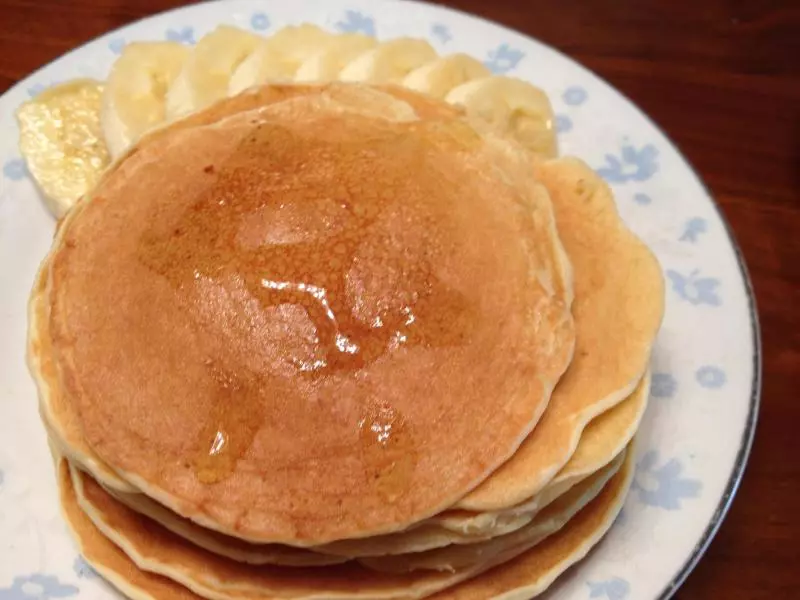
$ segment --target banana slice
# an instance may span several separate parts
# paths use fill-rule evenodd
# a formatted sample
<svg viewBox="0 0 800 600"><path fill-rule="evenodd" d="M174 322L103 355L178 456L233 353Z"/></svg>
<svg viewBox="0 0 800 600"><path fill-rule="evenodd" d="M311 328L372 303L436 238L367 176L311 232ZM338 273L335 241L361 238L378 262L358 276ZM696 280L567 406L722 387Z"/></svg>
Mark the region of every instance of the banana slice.
<svg viewBox="0 0 800 600"><path fill-rule="evenodd" d="M101 122L106 143L113 158L119 155L149 129L165 120L167 90L178 75L191 50L187 46L173 42L146 42L127 44L112 68L105 86L101 116Z"/></svg>
<svg viewBox="0 0 800 600"><path fill-rule="evenodd" d="M413 70L403 79L402 85L407 88L439 98L443 98L454 88L469 81L488 77L492 74L489 69L477 60L465 54L455 54L445 57L439 58Z"/></svg>
<svg viewBox="0 0 800 600"><path fill-rule="evenodd" d="M92 188L109 162L109 155L104 142L100 122L103 87L101 83L93 80L79 79L52 87L21 105L16 112L20 128L19 146L31 173L44 195L48 207L55 216L59 217L66 213L78 199Z"/></svg>
<svg viewBox="0 0 800 600"><path fill-rule="evenodd" d="M310 24L284 27L273 35L260 43L258 47L239 67L232 76L228 90L229 95L234 95L252 86L270 81L291 81L302 63L312 56L327 49L334 39L334 35Z"/></svg>
<svg viewBox="0 0 800 600"><path fill-rule="evenodd" d="M168 90L166 101L166 115L170 119L184 115L204 107L226 96L231 75L237 68L263 41L262 37L232 26L223 25L201 38L185 62L181 71Z"/></svg>
<svg viewBox="0 0 800 600"><path fill-rule="evenodd" d="M548 158L557 156L557 145L554 124L554 116L548 97L543 91L528 83L518 79L500 76L495 76L466 82L450 91L445 98L447 102L464 106L469 116L476 117L489 123L495 131L512 137L523 145L536 153Z"/></svg>
<svg viewBox="0 0 800 600"><path fill-rule="evenodd" d="M357 57L345 66L339 75L339 80L353 82L388 83L401 83L406 76L413 70L437 58L437 54L433 47L426 41L412 38L398 38L381 44Z"/></svg>
<svg viewBox="0 0 800 600"><path fill-rule="evenodd" d="M343 68L357 57L369 50L374 48L379 44L375 38L357 33L336 35L329 45L324 49L311 56L300 65L295 74L294 81L299 82L320 82L335 81Z"/></svg>

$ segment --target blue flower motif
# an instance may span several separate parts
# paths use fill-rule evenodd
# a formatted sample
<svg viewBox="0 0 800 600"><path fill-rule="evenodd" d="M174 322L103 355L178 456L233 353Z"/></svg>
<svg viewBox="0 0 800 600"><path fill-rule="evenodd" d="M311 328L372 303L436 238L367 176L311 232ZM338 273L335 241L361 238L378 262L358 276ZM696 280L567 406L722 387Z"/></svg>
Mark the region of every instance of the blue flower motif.
<svg viewBox="0 0 800 600"><path fill-rule="evenodd" d="M27 169L23 160L18 158L8 160L3 166L3 173L6 178L12 181L20 181L25 177Z"/></svg>
<svg viewBox="0 0 800 600"><path fill-rule="evenodd" d="M695 270L685 276L673 270L667 270L667 275L671 281L673 290L684 300L688 301L693 305L700 305L704 304L712 306L718 306L722 304L721 298L717 295L717 288L720 282L717 279L708 277L699 277L699 271Z"/></svg>
<svg viewBox="0 0 800 600"><path fill-rule="evenodd" d="M652 199L649 195L642 193L636 193L633 198L634 202L642 206L646 206L652 203Z"/></svg>
<svg viewBox="0 0 800 600"><path fill-rule="evenodd" d="M335 24L338 30L345 33L362 33L368 36L375 36L375 26L374 19L360 12L352 10L345 11L345 19Z"/></svg>
<svg viewBox="0 0 800 600"><path fill-rule="evenodd" d="M626 580L616 577L600 582L586 582L590 590L590 598L605 598L609 600L624 600L629 597L630 589L630 584Z"/></svg>
<svg viewBox="0 0 800 600"><path fill-rule="evenodd" d="M170 41L192 45L195 44L194 33L194 28L190 26L186 26L179 29L168 29L166 32L166 39Z"/></svg>
<svg viewBox="0 0 800 600"><path fill-rule="evenodd" d="M659 458L657 451L651 450L645 454L637 465L636 474L632 487L637 492L639 498L644 504L669 510L680 510L682 500L688 498L695 498L699 496L702 487L702 483L698 480L681 477L683 467L680 461L674 457L659 468L655 468Z"/></svg>
<svg viewBox="0 0 800 600"><path fill-rule="evenodd" d="M0 600L47 600L51 598L63 598L72 596L78 593L79 589L73 585L61 583L56 576L37 574L30 574L32 575L15 577L10 587L0 588Z"/></svg>
<svg viewBox="0 0 800 600"><path fill-rule="evenodd" d="M98 577L97 572L93 568L83 557L79 555L75 559L73 563L73 570L79 578L93 579Z"/></svg>
<svg viewBox="0 0 800 600"><path fill-rule="evenodd" d="M514 69L525 56L523 52L517 49L512 48L507 44L502 44L495 49L489 52L488 57L484 64L489 69L495 74L504 74Z"/></svg>
<svg viewBox="0 0 800 600"><path fill-rule="evenodd" d="M270 25L270 21L267 15L263 12L259 12L253 14L250 21L251 26L254 30L261 31L268 29Z"/></svg>
<svg viewBox="0 0 800 600"><path fill-rule="evenodd" d="M565 103L570 106L578 106L584 103L588 99L588 94L584 88L579 86L571 86L562 94L562 98Z"/></svg>
<svg viewBox="0 0 800 600"><path fill-rule="evenodd" d="M656 398L670 398L674 396L677 390L677 380L670 373L653 373L651 380L651 395Z"/></svg>
<svg viewBox="0 0 800 600"><path fill-rule="evenodd" d="M642 182L651 178L658 170L657 157L658 153L655 147L649 144L637 150L632 144L622 144L620 157L610 154L605 154L606 164L596 170L598 174L611 183L624 183L630 181Z"/></svg>
<svg viewBox="0 0 800 600"><path fill-rule="evenodd" d="M115 54L121 54L127 42L122 38L115 38L109 41L108 46L109 50Z"/></svg>
<svg viewBox="0 0 800 600"><path fill-rule="evenodd" d="M695 376L697 381L702 387L710 389L717 389L723 386L727 382L727 377L724 371L718 367L709 365L699 368Z"/></svg>
<svg viewBox="0 0 800 600"><path fill-rule="evenodd" d="M707 231L707 223L705 219L697 217L687 220L683 233L679 239L682 241L687 241L693 243L697 241L699 235Z"/></svg>
<svg viewBox="0 0 800 600"><path fill-rule="evenodd" d="M30 97L34 97L38 95L47 89L47 86L41 83L37 83L27 89L27 93L28 93Z"/></svg>
<svg viewBox="0 0 800 600"><path fill-rule="evenodd" d="M440 23L436 23L431 28L431 34L438 39L443 43L447 43L452 39L452 35L449 29L446 25Z"/></svg>
<svg viewBox="0 0 800 600"><path fill-rule="evenodd" d="M557 133L565 133L569 131L573 128L573 124L571 119L565 115L557 115L555 119L555 125Z"/></svg>

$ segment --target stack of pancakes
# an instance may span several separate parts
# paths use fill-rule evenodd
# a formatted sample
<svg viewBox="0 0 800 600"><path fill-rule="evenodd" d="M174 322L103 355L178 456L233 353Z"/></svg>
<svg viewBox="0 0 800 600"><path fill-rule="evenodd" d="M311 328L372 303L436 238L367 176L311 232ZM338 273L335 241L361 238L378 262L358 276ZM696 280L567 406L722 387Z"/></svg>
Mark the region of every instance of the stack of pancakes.
<svg viewBox="0 0 800 600"><path fill-rule="evenodd" d="M633 439L648 398L648 356L663 313L663 283L656 259L619 219L610 191L592 170L574 158L543 160L457 108L401 88L333 84L268 86L244 92L145 136L104 174L98 185L65 216L37 278L30 302L29 361L54 455L64 515L87 561L131 598L484 598L505 594L532 598L590 549L607 530L623 502L632 477Z"/></svg>

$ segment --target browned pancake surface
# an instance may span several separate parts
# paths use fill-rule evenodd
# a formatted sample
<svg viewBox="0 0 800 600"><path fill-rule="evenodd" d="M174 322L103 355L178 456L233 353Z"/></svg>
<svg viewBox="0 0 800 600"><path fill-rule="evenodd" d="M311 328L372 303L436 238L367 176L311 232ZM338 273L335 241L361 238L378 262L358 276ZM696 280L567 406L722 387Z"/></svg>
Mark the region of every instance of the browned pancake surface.
<svg viewBox="0 0 800 600"><path fill-rule="evenodd" d="M547 197L503 173L500 160L462 120L392 121L338 110L337 98L276 105L205 126L181 127L146 138L65 224L50 264L50 333L60 381L91 449L127 480L185 516L248 539L306 544L397 529L451 505L511 455L540 415L571 354L573 332Z"/></svg>

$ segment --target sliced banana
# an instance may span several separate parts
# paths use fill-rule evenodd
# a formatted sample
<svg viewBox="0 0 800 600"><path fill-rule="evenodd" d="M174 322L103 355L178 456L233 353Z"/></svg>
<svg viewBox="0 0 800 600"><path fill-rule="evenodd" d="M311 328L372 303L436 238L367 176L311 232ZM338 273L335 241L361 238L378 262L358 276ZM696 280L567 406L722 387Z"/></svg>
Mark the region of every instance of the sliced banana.
<svg viewBox="0 0 800 600"><path fill-rule="evenodd" d="M187 46L173 42L144 42L127 44L112 68L104 90L101 120L105 140L112 157L116 158L145 132L165 120L167 90L181 71L182 67L190 52Z"/></svg>
<svg viewBox="0 0 800 600"><path fill-rule="evenodd" d="M398 38L381 44L357 57L345 66L339 75L339 80L353 82L388 83L401 83L408 74L419 67L436 59L437 54L433 47L425 40L409 38Z"/></svg>
<svg viewBox="0 0 800 600"><path fill-rule="evenodd" d="M335 36L327 47L311 56L300 65L295 74L294 81L299 82L320 82L335 81L343 68L357 57L369 50L376 47L378 43L375 38L357 33L352 33Z"/></svg>
<svg viewBox="0 0 800 600"><path fill-rule="evenodd" d="M463 105L469 115L489 123L495 131L512 137L523 145L536 153L546 157L554 157L558 154L552 107L547 96L543 91L528 83L518 79L500 76L494 76L464 83L448 93L445 99L448 103Z"/></svg>
<svg viewBox="0 0 800 600"><path fill-rule="evenodd" d="M223 25L201 38L185 62L181 71L167 92L166 113L168 119L179 117L202 108L226 96L231 75L239 66L263 41L262 37L232 26Z"/></svg>
<svg viewBox="0 0 800 600"><path fill-rule="evenodd" d="M423 65L410 72L402 81L402 85L407 88L439 98L443 98L454 88L469 81L488 77L492 74L489 69L479 61L465 54L456 54L443 57Z"/></svg>
<svg viewBox="0 0 800 600"><path fill-rule="evenodd" d="M327 49L336 36L314 25L303 24L298 26L287 26L261 42L256 50L240 65L231 78L228 90L229 95L234 95L252 86L270 81L292 81L299 67L309 58Z"/></svg>
<svg viewBox="0 0 800 600"><path fill-rule="evenodd" d="M103 138L100 120L103 86L99 81L80 79L51 87L19 107L17 113L20 129L20 149L35 180L43 192L49 209L58 217L66 213L78 199L92 188L109 162L109 155Z"/></svg>

